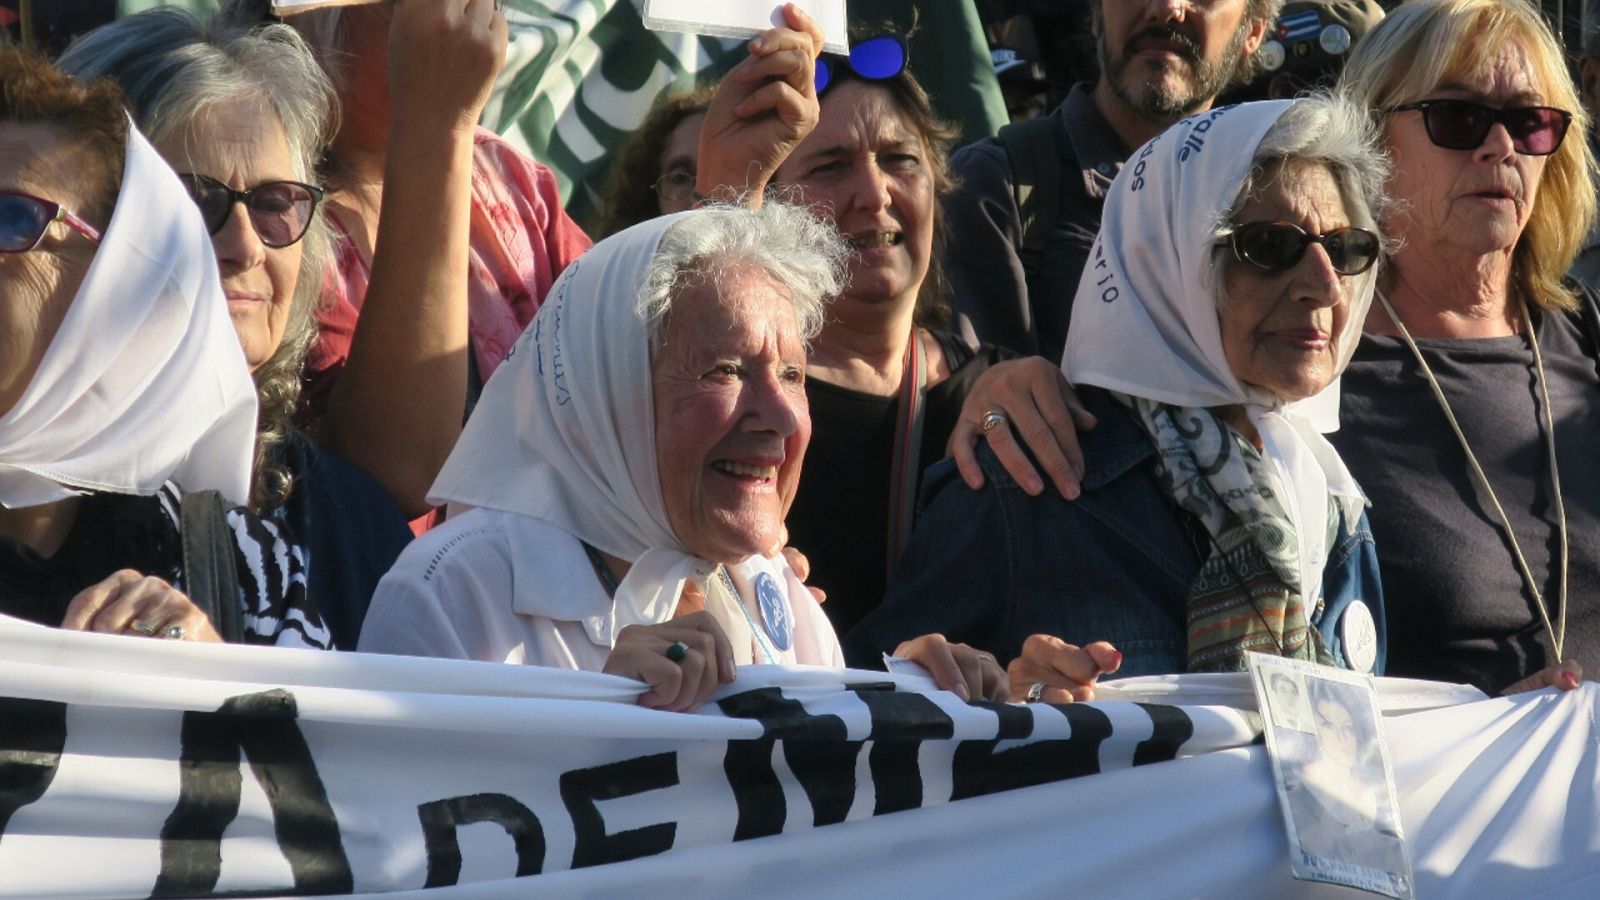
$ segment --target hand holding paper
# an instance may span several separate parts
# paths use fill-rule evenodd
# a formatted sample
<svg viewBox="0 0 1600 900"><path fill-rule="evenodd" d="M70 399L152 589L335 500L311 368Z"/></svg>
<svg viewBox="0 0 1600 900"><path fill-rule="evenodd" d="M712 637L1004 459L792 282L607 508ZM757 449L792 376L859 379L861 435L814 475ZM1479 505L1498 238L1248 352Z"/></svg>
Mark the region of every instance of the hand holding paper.
<svg viewBox="0 0 1600 900"><path fill-rule="evenodd" d="M750 42L750 56L729 72L720 85L708 109L700 138L696 191L708 196L725 187L748 192L746 203L760 205L760 193L785 158L813 131L820 116L814 83L815 61L823 45L822 33L813 20L791 2L783 8L786 27L767 31Z"/></svg>
<svg viewBox="0 0 1600 900"><path fill-rule="evenodd" d="M1098 677L1116 672L1122 664L1122 654L1107 642L1098 641L1079 648L1050 635L1036 634L1024 641L1021 655L1011 662L1007 670L1010 686L1009 701L1037 701L1060 704L1094 700ZM1043 685L1037 692L1031 691L1035 684Z"/></svg>

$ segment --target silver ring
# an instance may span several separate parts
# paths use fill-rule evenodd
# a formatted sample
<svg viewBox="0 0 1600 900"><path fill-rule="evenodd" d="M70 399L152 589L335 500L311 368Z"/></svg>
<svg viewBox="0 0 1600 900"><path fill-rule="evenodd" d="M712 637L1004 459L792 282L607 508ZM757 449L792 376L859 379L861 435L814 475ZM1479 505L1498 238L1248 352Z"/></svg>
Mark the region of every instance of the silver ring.
<svg viewBox="0 0 1600 900"><path fill-rule="evenodd" d="M134 620L129 623L127 627L131 630L145 636L155 636L158 632L158 627L142 620Z"/></svg>
<svg viewBox="0 0 1600 900"><path fill-rule="evenodd" d="M1045 682L1039 681L1035 681L1029 688L1026 695L1026 702L1031 703L1039 702L1042 696L1042 693L1046 686Z"/></svg>
<svg viewBox="0 0 1600 900"><path fill-rule="evenodd" d="M162 635L165 639L172 640L183 640L186 636L186 630L180 625L174 624L165 629Z"/></svg>
<svg viewBox="0 0 1600 900"><path fill-rule="evenodd" d="M1008 417L1002 412L998 410L988 410L981 419L980 433L986 434L998 427L1006 425L1009 423Z"/></svg>

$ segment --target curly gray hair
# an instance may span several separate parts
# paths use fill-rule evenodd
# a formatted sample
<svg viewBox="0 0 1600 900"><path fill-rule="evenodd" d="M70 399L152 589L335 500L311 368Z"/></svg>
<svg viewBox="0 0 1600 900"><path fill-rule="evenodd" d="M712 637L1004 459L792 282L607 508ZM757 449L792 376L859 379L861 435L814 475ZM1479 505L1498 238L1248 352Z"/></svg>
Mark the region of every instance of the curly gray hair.
<svg viewBox="0 0 1600 900"><path fill-rule="evenodd" d="M730 205L709 205L684 215L666 231L647 271L635 308L646 324L652 353L660 346L666 317L674 300L686 289L710 281L721 286L723 278L749 267L760 268L785 290L795 310L802 338L809 342L821 331L827 300L843 291L850 248L832 227L797 205L769 200L756 210Z"/></svg>
<svg viewBox="0 0 1600 900"><path fill-rule="evenodd" d="M84 80L107 76L118 82L142 131L156 143L184 134L191 124L217 107L241 100L266 103L277 114L290 150L294 179L315 184L317 163L336 130L336 102L332 87L298 33L283 24L252 28L215 19L208 23L179 8L157 8L112 22L80 38L58 61L60 68ZM304 237L298 280L281 342L276 352L253 372L260 407L253 470L252 505L267 510L282 504L293 490L292 475L276 458L276 450L289 438L292 417L300 396L302 364L318 332L314 315L331 249L331 235L319 213Z"/></svg>

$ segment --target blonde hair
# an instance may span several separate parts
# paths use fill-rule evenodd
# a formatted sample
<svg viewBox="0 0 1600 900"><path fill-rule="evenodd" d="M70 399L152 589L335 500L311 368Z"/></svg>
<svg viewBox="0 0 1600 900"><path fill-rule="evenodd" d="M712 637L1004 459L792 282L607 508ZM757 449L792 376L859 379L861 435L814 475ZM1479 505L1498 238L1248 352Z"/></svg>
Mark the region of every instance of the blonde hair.
<svg viewBox="0 0 1600 900"><path fill-rule="evenodd" d="M1541 15L1525 0L1410 0L1393 11L1358 43L1341 76L1341 88L1375 114L1420 99L1446 82L1481 75L1494 58L1483 50L1515 42L1525 50L1544 103L1572 112L1571 128L1557 152L1547 158L1537 196L1526 226L1513 251L1512 280L1528 299L1546 309L1576 309L1577 299L1560 283L1580 250L1596 216L1595 161L1587 140L1589 121L1567 69L1561 49Z"/></svg>

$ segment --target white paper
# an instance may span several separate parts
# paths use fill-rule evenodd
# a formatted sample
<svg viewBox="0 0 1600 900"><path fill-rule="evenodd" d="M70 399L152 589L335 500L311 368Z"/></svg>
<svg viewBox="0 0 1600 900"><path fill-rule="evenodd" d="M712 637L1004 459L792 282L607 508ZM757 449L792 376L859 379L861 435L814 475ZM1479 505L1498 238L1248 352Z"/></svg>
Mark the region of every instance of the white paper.
<svg viewBox="0 0 1600 900"><path fill-rule="evenodd" d="M651 29L734 38L749 38L783 23L780 3L767 0L645 0L643 18L645 25ZM795 0L795 5L810 16L823 31L825 52L848 54L846 0ZM294 2L298 0L274 0L275 3Z"/></svg>
<svg viewBox="0 0 1600 900"><path fill-rule="evenodd" d="M1370 677L1301 661L1251 652L1247 659L1260 704L1275 785L1287 829L1291 873L1296 879L1344 885L1403 900L1412 900L1415 895L1386 737Z"/></svg>
<svg viewBox="0 0 1600 900"><path fill-rule="evenodd" d="M271 0L273 12L281 17L325 7L371 4L382 0Z"/></svg>

